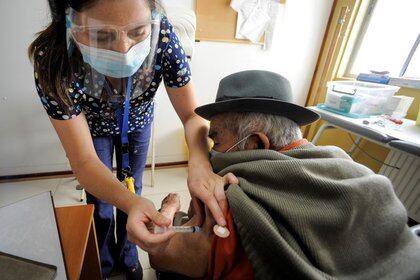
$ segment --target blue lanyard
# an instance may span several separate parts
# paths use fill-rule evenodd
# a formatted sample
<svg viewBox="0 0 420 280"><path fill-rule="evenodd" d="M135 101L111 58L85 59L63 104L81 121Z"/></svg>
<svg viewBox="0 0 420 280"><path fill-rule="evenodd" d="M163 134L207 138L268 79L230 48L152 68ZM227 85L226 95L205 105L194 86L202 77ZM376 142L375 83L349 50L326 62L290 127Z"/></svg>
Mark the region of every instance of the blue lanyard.
<svg viewBox="0 0 420 280"><path fill-rule="evenodd" d="M127 81L126 92L124 103L124 111L121 106L117 106L116 111L116 117L118 122L118 126L120 130L121 144L121 164L123 174L131 177L131 172L129 162L129 142L128 135L129 125L128 127L129 122L130 102L131 93L132 89L132 77L129 77ZM104 84L109 95L112 96L112 91L107 81Z"/></svg>

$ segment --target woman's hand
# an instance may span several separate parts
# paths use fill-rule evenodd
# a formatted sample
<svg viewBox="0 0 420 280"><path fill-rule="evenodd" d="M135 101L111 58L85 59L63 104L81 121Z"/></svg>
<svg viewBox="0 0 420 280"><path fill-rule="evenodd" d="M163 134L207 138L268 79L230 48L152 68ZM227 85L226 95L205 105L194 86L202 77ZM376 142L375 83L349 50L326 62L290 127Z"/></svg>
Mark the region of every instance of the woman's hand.
<svg viewBox="0 0 420 280"><path fill-rule="evenodd" d="M226 222L222 210L226 207L227 203L226 196L224 190L224 186L230 184L238 184L239 182L237 178L230 172L222 177L214 173L211 168L206 165L200 165L189 163L188 180L188 187L192 197L194 212L197 216L199 226L204 221L204 211L202 206L202 202L207 206L218 225L225 226Z"/></svg>
<svg viewBox="0 0 420 280"><path fill-rule="evenodd" d="M158 212L153 204L150 200L141 197L137 197L137 201L133 203L128 212L127 226L126 227L128 240L136 244L141 248L151 254L154 254L168 245L170 239L174 236L175 232L171 230L161 234L152 234L145 225L151 222L158 226L165 227L169 227L173 222Z"/></svg>

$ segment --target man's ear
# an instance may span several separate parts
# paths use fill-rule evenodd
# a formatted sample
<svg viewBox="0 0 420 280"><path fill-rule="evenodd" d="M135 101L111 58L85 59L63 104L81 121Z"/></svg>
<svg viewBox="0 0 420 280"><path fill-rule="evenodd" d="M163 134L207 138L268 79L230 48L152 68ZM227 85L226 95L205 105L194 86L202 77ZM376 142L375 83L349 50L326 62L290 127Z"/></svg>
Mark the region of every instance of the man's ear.
<svg viewBox="0 0 420 280"><path fill-rule="evenodd" d="M245 148L248 149L269 149L270 147L270 142L268 138L265 133L260 132L256 132L251 136L250 137L247 144Z"/></svg>

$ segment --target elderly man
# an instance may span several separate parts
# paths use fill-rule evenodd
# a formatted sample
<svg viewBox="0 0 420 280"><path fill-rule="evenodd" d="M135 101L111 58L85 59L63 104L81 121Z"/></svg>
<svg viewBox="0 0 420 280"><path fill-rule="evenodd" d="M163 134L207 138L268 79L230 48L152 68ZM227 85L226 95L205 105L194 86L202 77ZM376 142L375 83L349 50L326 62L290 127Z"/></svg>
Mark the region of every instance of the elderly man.
<svg viewBox="0 0 420 280"><path fill-rule="evenodd" d="M406 225L407 219L406 211L395 195L390 181L385 177L376 174L364 166L354 162L344 151L336 147L317 147L302 138L299 126L308 124L319 119L317 114L305 108L292 103L291 87L286 79L275 73L264 71L245 71L230 75L220 82L216 102L196 109L197 114L211 121L209 135L214 142L211 161L215 172L224 177L227 185L226 193L228 204L225 210L229 235L226 239L214 235L212 218L208 214L200 233L178 234L156 251L149 253L152 267L193 277L239 279L420 279L420 239L412 233ZM179 202L163 204L163 211L172 216L179 207ZM197 217L193 216L187 224L194 225Z"/></svg>

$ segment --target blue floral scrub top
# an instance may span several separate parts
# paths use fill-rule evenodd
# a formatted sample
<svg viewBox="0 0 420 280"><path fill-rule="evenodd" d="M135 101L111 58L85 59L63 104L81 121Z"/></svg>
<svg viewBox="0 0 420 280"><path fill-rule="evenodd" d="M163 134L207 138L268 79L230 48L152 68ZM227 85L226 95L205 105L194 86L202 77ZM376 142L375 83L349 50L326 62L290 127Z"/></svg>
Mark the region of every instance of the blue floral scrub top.
<svg viewBox="0 0 420 280"><path fill-rule="evenodd" d="M153 121L154 96L163 78L166 86L174 88L182 87L190 81L191 77L191 71L186 56L177 36L173 31L173 28L166 17L162 18L157 53L154 77L146 91L130 101L129 132L138 131ZM85 114L92 136L106 136L119 134L118 122L113 112L115 110L109 107L109 102L91 96L85 93L87 89L83 86L83 75L75 74L75 78L68 90L73 105L64 108L57 100L43 93L38 80L38 76L42 75L42 71L37 68L36 57L35 60L35 85L43 106L51 118L61 120L66 120L74 118L83 111ZM39 51L36 56L42 56L43 52Z"/></svg>

